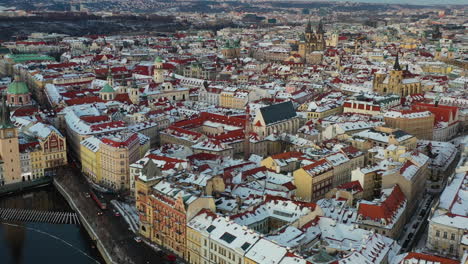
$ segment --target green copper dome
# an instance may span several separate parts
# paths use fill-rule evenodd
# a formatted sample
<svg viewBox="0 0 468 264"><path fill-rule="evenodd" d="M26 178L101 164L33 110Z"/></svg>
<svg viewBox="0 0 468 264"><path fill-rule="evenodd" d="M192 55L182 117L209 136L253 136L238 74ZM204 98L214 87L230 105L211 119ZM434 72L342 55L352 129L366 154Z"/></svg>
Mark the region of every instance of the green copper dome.
<svg viewBox="0 0 468 264"><path fill-rule="evenodd" d="M154 62L157 63L162 63L163 61L161 57L159 56L157 57L156 58Z"/></svg>
<svg viewBox="0 0 468 264"><path fill-rule="evenodd" d="M107 82L100 91L102 93L111 93L115 92L115 91Z"/></svg>
<svg viewBox="0 0 468 264"><path fill-rule="evenodd" d="M7 92L9 94L25 94L30 93L30 92L25 82L14 81L8 85Z"/></svg>

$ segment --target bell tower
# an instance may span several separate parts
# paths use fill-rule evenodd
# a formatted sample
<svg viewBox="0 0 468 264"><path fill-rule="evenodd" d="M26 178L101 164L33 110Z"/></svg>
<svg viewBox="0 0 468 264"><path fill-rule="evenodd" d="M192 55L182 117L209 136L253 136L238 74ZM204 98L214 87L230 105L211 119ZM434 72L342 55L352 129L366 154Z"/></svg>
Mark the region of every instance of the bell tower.
<svg viewBox="0 0 468 264"><path fill-rule="evenodd" d="M399 63L399 52L397 52L397 53L393 69L390 73L389 83L389 91L394 93L395 94L400 94L401 86L403 78L403 72Z"/></svg>
<svg viewBox="0 0 468 264"><path fill-rule="evenodd" d="M17 130L11 121L10 116L10 111L8 106L6 102L6 95L2 95L2 103L0 111L0 155L3 162L3 179L0 179L0 185L14 183L19 182L22 180L20 176L21 174L19 151L18 132Z"/></svg>
<svg viewBox="0 0 468 264"><path fill-rule="evenodd" d="M154 63L154 73L153 78L154 82L159 84L164 82L164 75L163 62L162 58L158 56L155 60Z"/></svg>

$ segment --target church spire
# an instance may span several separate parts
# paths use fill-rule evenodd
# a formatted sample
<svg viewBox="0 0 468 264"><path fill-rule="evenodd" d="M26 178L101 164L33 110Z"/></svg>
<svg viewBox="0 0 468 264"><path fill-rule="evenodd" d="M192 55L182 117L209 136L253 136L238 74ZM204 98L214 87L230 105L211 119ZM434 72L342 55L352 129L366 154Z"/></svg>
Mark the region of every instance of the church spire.
<svg viewBox="0 0 468 264"><path fill-rule="evenodd" d="M393 68L393 69L397 71L401 71L401 68L399 62L399 53L398 51L396 57L395 62Z"/></svg>
<svg viewBox="0 0 468 264"><path fill-rule="evenodd" d="M6 94L2 93L2 104L0 112L0 128L10 128L14 127L11 121L10 116L10 110L8 105L6 101Z"/></svg>
<svg viewBox="0 0 468 264"><path fill-rule="evenodd" d="M307 33L312 33L312 28L310 19L309 19L305 29L306 34Z"/></svg>
<svg viewBox="0 0 468 264"><path fill-rule="evenodd" d="M323 28L322 20L320 20L320 21L317 28L317 34L324 34L325 32Z"/></svg>

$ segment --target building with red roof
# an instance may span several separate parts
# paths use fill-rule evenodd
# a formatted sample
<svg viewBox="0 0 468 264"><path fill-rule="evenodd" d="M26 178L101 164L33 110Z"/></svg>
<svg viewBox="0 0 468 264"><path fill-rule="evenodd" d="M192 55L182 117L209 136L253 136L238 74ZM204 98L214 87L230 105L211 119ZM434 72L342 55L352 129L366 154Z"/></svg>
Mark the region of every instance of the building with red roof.
<svg viewBox="0 0 468 264"><path fill-rule="evenodd" d="M434 104L422 103L416 103L412 105L412 110L423 111L427 111L431 112L434 116L434 125L433 140L438 141L447 141L451 139L458 134L458 130L459 122L459 118L458 114L459 108L455 106L450 106L438 104L438 101Z"/></svg>
<svg viewBox="0 0 468 264"><path fill-rule="evenodd" d="M398 184L391 189L383 191L379 201L375 202L369 202L367 201L358 203L358 214L356 222L360 228L367 230L375 230L375 232L389 237L396 238L400 235L405 223L406 218L405 216L407 199Z"/></svg>

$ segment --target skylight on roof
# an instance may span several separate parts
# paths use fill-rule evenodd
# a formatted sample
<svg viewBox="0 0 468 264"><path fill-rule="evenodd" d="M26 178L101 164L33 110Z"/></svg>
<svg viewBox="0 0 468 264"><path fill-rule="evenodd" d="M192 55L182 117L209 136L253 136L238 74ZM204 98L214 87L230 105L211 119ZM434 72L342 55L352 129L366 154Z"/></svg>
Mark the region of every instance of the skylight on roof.
<svg viewBox="0 0 468 264"><path fill-rule="evenodd" d="M211 225L206 229L208 233L211 233L216 227L212 225Z"/></svg>
<svg viewBox="0 0 468 264"><path fill-rule="evenodd" d="M246 242L241 246L242 251L243 250L245 251L252 245L250 243Z"/></svg>
<svg viewBox="0 0 468 264"><path fill-rule="evenodd" d="M233 235L227 232L226 232L219 238L222 240L227 241L225 242L230 243L236 239L237 238Z"/></svg>

